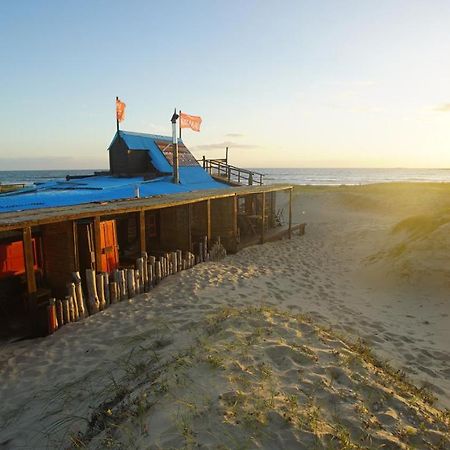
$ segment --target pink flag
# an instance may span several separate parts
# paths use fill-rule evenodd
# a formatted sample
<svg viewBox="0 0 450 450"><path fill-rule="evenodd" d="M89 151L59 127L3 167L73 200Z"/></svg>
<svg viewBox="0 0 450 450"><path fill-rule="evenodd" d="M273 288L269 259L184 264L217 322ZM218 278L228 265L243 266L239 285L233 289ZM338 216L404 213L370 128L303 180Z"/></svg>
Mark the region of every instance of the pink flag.
<svg viewBox="0 0 450 450"><path fill-rule="evenodd" d="M190 115L180 112L180 128L191 128L193 131L200 132L200 128L202 121L201 117L200 116L196 116Z"/></svg>
<svg viewBox="0 0 450 450"><path fill-rule="evenodd" d="M117 97L116 100L116 117L118 122L122 122L125 118L125 112L126 104L118 99Z"/></svg>

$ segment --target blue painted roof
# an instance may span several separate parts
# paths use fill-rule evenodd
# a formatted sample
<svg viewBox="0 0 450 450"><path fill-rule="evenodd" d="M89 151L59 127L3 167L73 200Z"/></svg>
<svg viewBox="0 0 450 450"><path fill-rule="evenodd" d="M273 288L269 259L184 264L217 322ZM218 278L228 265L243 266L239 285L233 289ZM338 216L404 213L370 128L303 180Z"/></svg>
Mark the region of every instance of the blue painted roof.
<svg viewBox="0 0 450 450"><path fill-rule="evenodd" d="M19 191L4 194L0 194L0 213L52 207L67 206L97 202L104 202L135 197L135 187L139 186L140 198L151 197L157 195L172 194L202 190L217 189L222 189L228 186L216 181L200 167L180 167L180 184L173 184L171 174L151 180L144 181L143 177L118 178L110 176L97 176L78 179L52 181L27 187Z"/></svg>
<svg viewBox="0 0 450 450"><path fill-rule="evenodd" d="M148 151L154 166L162 175L158 178L145 181L143 177L135 177L121 178L110 176L94 176L68 180L57 180L28 186L21 190L0 195L0 213L51 207L67 206L97 202L104 202L131 198L135 197L135 187L139 185L140 197L142 198L160 195L214 189L222 189L228 187L228 185L215 181L200 165L179 167L180 184L172 183L172 167L154 141L167 141L169 145L173 139L170 137L124 131L120 131L120 136L130 150L139 150ZM111 145L117 138L117 132Z"/></svg>

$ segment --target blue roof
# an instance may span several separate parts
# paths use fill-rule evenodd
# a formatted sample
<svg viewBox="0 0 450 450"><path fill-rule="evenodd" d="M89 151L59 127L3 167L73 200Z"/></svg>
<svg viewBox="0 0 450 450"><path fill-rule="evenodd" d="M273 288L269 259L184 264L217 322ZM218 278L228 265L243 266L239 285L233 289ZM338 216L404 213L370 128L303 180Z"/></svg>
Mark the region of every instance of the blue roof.
<svg viewBox="0 0 450 450"><path fill-rule="evenodd" d="M57 180L28 186L21 190L0 195L0 213L51 207L67 206L97 202L104 202L131 198L135 198L135 188L139 185L140 197L143 198L158 195L182 193L201 190L222 189L229 186L214 180L199 164L193 165L179 167L180 184L173 184L172 179L172 166L154 141L171 143L173 138L164 136L130 132L126 131L120 131L120 136L130 150L139 150L148 151L154 166L162 175L152 180L146 180L142 177L131 177L95 176L66 180ZM111 145L118 137L117 132Z"/></svg>
<svg viewBox="0 0 450 450"><path fill-rule="evenodd" d="M180 184L173 184L171 174L151 180L144 181L143 177L120 178L109 176L96 176L79 179L52 181L27 187L19 191L4 194L0 194L0 213L52 207L67 206L97 202L103 202L135 198L135 187L139 185L140 197L142 198L160 195L181 193L201 190L222 189L228 186L215 180L200 167L179 167Z"/></svg>

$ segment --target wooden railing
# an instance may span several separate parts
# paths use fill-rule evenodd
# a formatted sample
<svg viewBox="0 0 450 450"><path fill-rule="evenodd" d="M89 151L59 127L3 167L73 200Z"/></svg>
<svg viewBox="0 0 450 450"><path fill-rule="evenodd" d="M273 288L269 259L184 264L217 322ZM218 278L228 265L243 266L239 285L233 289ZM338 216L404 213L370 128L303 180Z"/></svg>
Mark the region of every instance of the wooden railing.
<svg viewBox="0 0 450 450"><path fill-rule="evenodd" d="M234 166L228 164L227 159L207 159L204 157L198 162L201 162L205 170L212 175L223 179L230 183L235 183L249 185L263 185L263 174Z"/></svg>

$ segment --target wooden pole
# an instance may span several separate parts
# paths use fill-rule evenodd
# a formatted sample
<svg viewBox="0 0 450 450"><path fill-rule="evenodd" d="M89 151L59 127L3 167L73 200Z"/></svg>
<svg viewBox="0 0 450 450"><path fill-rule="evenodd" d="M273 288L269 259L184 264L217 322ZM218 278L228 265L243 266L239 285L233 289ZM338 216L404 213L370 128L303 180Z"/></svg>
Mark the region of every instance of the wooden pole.
<svg viewBox="0 0 450 450"><path fill-rule="evenodd" d="M208 242L212 241L211 240L212 235L211 224L211 201L212 200L208 199L206 201L206 206L207 214L206 212L207 218L207 234Z"/></svg>
<svg viewBox="0 0 450 450"><path fill-rule="evenodd" d="M76 221L72 221L72 233L73 247L74 265L74 269L75 271L79 271L80 264L79 261L79 255L78 236L78 232L77 225Z"/></svg>
<svg viewBox="0 0 450 450"><path fill-rule="evenodd" d="M118 291L118 283L115 281L111 281L109 288L110 292L110 303L113 304L117 303L118 301L119 294Z"/></svg>
<svg viewBox="0 0 450 450"><path fill-rule="evenodd" d="M146 234L145 215L145 211L141 210L140 212L139 210L139 226L140 252L141 254L145 252L146 252Z"/></svg>
<svg viewBox="0 0 450 450"><path fill-rule="evenodd" d="M35 297L37 289L36 284L36 277L34 271L34 262L33 241L31 235L31 227L27 227L23 229L23 250L25 262L25 270L27 281L27 287L28 295L30 299L31 303L31 311L35 306Z"/></svg>
<svg viewBox="0 0 450 450"><path fill-rule="evenodd" d="M261 197L262 197L261 212L261 244L263 244L265 240L265 225L266 219L265 221L266 213L266 201L265 192L262 192Z"/></svg>
<svg viewBox="0 0 450 450"><path fill-rule="evenodd" d="M233 223L233 237L235 244L235 249L233 250L237 251L238 239L238 198L236 194L233 198L233 219L232 217Z"/></svg>
<svg viewBox="0 0 450 450"><path fill-rule="evenodd" d="M88 294L88 307L90 315L97 313L99 310L99 301L97 293L95 272L90 269L86 269L86 282Z"/></svg>
<svg viewBox="0 0 450 450"><path fill-rule="evenodd" d="M119 122L117 114L117 103L119 99L117 95L116 98L116 129L118 134L119 132Z"/></svg>
<svg viewBox="0 0 450 450"><path fill-rule="evenodd" d="M292 190L294 189L290 188L289 189L289 215L288 219L289 223L288 227L288 238L291 239L292 235Z"/></svg>
<svg viewBox="0 0 450 450"><path fill-rule="evenodd" d="M104 289L104 282L103 273L98 273L96 276L96 284L99 302L99 308L100 310L104 310L106 306L105 294Z"/></svg>
<svg viewBox="0 0 450 450"><path fill-rule="evenodd" d="M98 216L94 218L94 238L95 254L95 258L96 270L100 272L103 271L102 264L102 259L101 236L101 227L100 216L99 218Z"/></svg>
<svg viewBox="0 0 450 450"><path fill-rule="evenodd" d="M188 204L187 207L187 234L188 250L192 252L192 224L193 208L193 204Z"/></svg>

